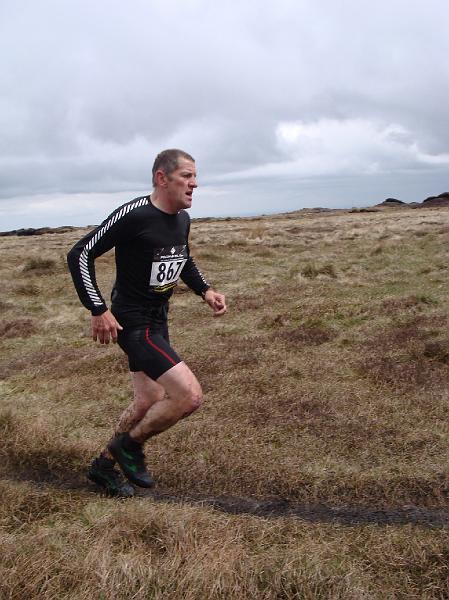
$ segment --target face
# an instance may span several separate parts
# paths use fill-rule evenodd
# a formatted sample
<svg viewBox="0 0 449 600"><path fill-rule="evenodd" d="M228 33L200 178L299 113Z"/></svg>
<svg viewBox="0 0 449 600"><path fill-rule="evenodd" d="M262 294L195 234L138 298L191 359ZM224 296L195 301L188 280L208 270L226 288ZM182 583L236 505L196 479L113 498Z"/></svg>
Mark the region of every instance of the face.
<svg viewBox="0 0 449 600"><path fill-rule="evenodd" d="M165 177L165 191L168 200L173 208L178 210L191 208L192 203L193 190L197 187L195 163L184 158L178 158L178 168L169 175Z"/></svg>

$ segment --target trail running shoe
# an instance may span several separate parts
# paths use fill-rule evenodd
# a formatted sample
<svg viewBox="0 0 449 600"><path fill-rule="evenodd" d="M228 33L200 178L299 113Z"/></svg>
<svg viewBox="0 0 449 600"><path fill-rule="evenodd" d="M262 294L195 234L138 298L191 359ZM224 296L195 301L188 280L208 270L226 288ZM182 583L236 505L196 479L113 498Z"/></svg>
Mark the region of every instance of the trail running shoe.
<svg viewBox="0 0 449 600"><path fill-rule="evenodd" d="M146 468L144 460L144 456L141 444L131 439L128 433L121 433L112 439L108 446L110 452L118 462L124 474L129 481L140 487L149 488L154 485L154 481Z"/></svg>
<svg viewBox="0 0 449 600"><path fill-rule="evenodd" d="M120 472L114 468L114 461L105 457L94 458L87 472L87 478L99 486L109 495L118 497L127 498L134 496L135 490L128 482L124 480Z"/></svg>

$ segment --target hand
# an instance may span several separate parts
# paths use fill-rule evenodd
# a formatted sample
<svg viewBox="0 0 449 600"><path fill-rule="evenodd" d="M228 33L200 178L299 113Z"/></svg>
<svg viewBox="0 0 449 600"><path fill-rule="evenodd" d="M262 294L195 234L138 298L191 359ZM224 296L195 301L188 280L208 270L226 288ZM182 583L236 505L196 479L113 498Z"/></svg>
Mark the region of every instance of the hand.
<svg viewBox="0 0 449 600"><path fill-rule="evenodd" d="M225 301L225 296L209 288L204 295L204 299L207 304L212 308L214 312L214 316L220 316L224 314L227 309Z"/></svg>
<svg viewBox="0 0 449 600"><path fill-rule="evenodd" d="M117 321L109 309L107 311L98 316L92 316L91 321L92 336L94 341L98 341L102 344L109 344L111 339L115 344L117 340L117 332L123 330L122 326Z"/></svg>

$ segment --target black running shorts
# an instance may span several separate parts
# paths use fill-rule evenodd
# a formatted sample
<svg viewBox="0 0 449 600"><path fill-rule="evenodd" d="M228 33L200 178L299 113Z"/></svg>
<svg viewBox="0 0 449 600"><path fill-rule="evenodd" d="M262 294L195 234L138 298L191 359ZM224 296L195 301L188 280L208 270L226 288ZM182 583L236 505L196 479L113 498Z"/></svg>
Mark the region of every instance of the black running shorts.
<svg viewBox="0 0 449 600"><path fill-rule="evenodd" d="M157 380L161 375L180 362L181 359L169 344L169 338L167 321L147 323L140 327L125 328L123 331L118 331L118 343L128 357L130 371L135 372L144 371L152 380Z"/></svg>

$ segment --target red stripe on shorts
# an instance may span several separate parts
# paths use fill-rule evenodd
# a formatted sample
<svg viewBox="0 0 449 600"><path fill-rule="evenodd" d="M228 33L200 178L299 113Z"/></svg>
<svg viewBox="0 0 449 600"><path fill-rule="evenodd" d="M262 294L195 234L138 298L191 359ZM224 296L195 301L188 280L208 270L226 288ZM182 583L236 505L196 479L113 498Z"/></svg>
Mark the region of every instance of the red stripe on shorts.
<svg viewBox="0 0 449 600"><path fill-rule="evenodd" d="M173 365L177 364L165 351L158 347L155 343L151 341L150 337L149 328L147 328L146 331L146 339L149 345L152 347L169 360Z"/></svg>

